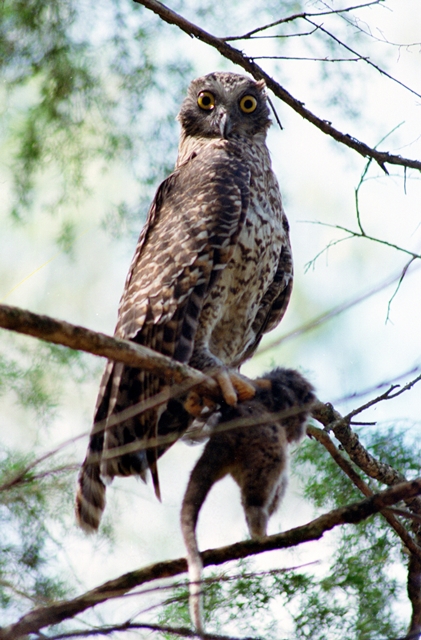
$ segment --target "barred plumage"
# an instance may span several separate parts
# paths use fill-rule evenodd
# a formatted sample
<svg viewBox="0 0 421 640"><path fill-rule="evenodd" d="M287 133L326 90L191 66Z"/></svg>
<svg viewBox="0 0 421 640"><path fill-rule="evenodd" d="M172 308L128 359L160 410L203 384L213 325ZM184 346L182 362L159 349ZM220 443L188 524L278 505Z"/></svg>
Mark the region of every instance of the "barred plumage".
<svg viewBox="0 0 421 640"><path fill-rule="evenodd" d="M235 375L235 371L255 351L263 334L277 324L285 312L292 288L292 264L287 223L276 178L273 174L265 139L270 122L264 84L233 73L213 73L192 82L180 112L181 133L178 158L175 170L158 188L132 262L120 304L116 335L130 339L213 375L220 384L225 401L234 404L237 396L245 397L253 391ZM137 474L144 478L147 468L151 470L157 496L160 492L156 461L169 445L147 447L148 440L166 433L182 434L192 420L180 401L172 400L169 405L149 410L110 426L108 422L126 408L152 397L164 387L164 381L154 374L109 362L102 379L89 449L80 474L77 510L78 522L87 530L96 530L105 501L105 482L117 475ZM207 105L203 95L212 97Z"/></svg>

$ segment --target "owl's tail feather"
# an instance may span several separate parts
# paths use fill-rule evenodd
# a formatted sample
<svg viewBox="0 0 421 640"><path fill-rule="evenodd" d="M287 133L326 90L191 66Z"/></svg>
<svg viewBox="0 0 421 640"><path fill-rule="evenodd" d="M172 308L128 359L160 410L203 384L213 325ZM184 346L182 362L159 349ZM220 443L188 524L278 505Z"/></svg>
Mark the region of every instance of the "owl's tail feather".
<svg viewBox="0 0 421 640"><path fill-rule="evenodd" d="M95 432L95 428L91 436L88 451L79 474L75 508L77 524L87 533L93 533L97 531L106 502L105 496L106 488L100 474L100 464L104 441L103 432L101 431Z"/></svg>
<svg viewBox="0 0 421 640"><path fill-rule="evenodd" d="M75 510L77 523L86 533L93 533L97 531L106 502L105 496L106 488L100 476L100 468L98 464L88 464L83 464L78 481L79 485L77 490Z"/></svg>
<svg viewBox="0 0 421 640"><path fill-rule="evenodd" d="M162 502L159 479L157 462L158 461L154 460L150 463L149 468L153 483L155 495L160 502ZM144 477L144 481L146 481Z"/></svg>

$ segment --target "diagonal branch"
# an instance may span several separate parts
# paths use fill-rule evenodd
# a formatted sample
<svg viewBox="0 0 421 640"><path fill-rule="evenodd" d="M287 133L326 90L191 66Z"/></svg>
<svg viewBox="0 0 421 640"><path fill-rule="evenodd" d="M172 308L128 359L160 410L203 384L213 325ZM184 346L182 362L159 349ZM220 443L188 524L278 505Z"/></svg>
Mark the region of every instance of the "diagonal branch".
<svg viewBox="0 0 421 640"><path fill-rule="evenodd" d="M402 270L396 273L374 286L370 289L363 292L354 297L349 299L311 319L311 320L272 340L259 347L256 353L257 356L265 353L291 339L295 338L316 328L340 314L372 297L379 292L387 288L395 282L399 284L407 273L409 268L413 261L412 257L405 265ZM408 272L411 274L416 270L414 269Z"/></svg>
<svg viewBox="0 0 421 640"><path fill-rule="evenodd" d="M323 445L338 465L350 479L357 488L367 497L372 496L374 493L366 482L360 476L348 460L342 455L333 442L326 431L310 425L307 428L307 435L316 439ZM416 555L421 563L421 549L406 529L390 511L387 509L381 511L382 516L385 518L412 554ZM407 517L414 515L408 512L404 512ZM413 516L417 518L420 516Z"/></svg>
<svg viewBox="0 0 421 640"><path fill-rule="evenodd" d="M340 525L347 524L356 524L387 507L405 499L415 498L421 491L421 477L409 482L405 482L358 502L334 510L319 517L307 524L260 540L248 540L224 547L207 550L201 554L204 566L216 565L272 550L289 548L311 540L318 540L327 532ZM136 586L158 579L172 577L187 571L187 563L183 557L175 560L157 563L136 571L132 571L91 590L72 600L59 602L55 604L36 609L23 616L19 621L0 630L0 640L17 640L30 633L35 633L50 625L57 624L109 599L121 597Z"/></svg>
<svg viewBox="0 0 421 640"><path fill-rule="evenodd" d="M0 327L74 349L115 360L131 366L154 372L166 379L169 384L191 384L191 386L203 385L210 391L215 391L216 383L210 378L201 372L132 341L110 336L46 316L33 313L19 308L6 305L0 305Z"/></svg>
<svg viewBox="0 0 421 640"><path fill-rule="evenodd" d="M391 164L421 170L421 161L405 158L401 156L379 151L362 142L348 134L344 134L333 127L329 122L318 117L305 107L303 103L295 98L249 57L227 43L225 39L219 38L207 32L156 0L133 0L157 14L166 23L175 25L190 36L196 38L218 50L221 55L240 66L258 80L263 79L270 90L279 98L305 119L310 122L323 132L342 144L354 150L364 157L373 158L386 173L388 173L385 164Z"/></svg>
<svg viewBox="0 0 421 640"><path fill-rule="evenodd" d="M367 57L363 56L340 40L333 34L321 26L317 24L308 18L304 19L316 29L320 30L331 38L338 44L354 55L358 56L358 60L359 59L365 62L371 66L380 73L410 92L419 98L421 98L421 95L410 87L391 75L374 63Z"/></svg>

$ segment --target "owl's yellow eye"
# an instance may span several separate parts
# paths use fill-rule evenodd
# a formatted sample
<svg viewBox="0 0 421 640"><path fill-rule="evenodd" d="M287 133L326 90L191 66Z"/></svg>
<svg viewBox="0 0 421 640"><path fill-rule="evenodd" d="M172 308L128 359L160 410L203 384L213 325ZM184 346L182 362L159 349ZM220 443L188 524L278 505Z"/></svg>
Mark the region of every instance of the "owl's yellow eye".
<svg viewBox="0 0 421 640"><path fill-rule="evenodd" d="M198 106L202 109L205 110L209 111L214 109L215 105L215 98L213 94L211 92L207 91L203 91L199 93L197 101Z"/></svg>
<svg viewBox="0 0 421 640"><path fill-rule="evenodd" d="M240 101L239 105L242 112L248 114L254 112L257 107L257 101L255 97L251 95L245 95Z"/></svg>

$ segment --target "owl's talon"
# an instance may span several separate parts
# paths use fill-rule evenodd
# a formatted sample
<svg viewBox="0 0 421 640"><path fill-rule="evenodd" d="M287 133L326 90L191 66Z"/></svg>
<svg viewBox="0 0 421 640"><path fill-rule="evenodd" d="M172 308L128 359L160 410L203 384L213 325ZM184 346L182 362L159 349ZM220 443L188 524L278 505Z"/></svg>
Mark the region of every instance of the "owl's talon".
<svg viewBox="0 0 421 640"><path fill-rule="evenodd" d="M217 404L214 400L207 396L201 395L196 391L190 391L183 405L186 411L191 415L197 418L203 415L204 410L207 410L208 413L212 413L216 408Z"/></svg>
<svg viewBox="0 0 421 640"><path fill-rule="evenodd" d="M227 369L220 370L212 376L217 382L219 384L224 401L230 406L235 406L237 403L237 394L231 376Z"/></svg>
<svg viewBox="0 0 421 640"><path fill-rule="evenodd" d="M239 400L239 402L243 402L254 397L256 390L252 383L248 381L245 377L235 371L225 370L221 370L214 374L213 377L218 383L220 387L222 395L226 403L231 406L235 406Z"/></svg>
<svg viewBox="0 0 421 640"><path fill-rule="evenodd" d="M240 374L231 371L230 375L231 381L237 393L238 401L243 402L251 399L255 396L256 392L255 386L244 377Z"/></svg>

